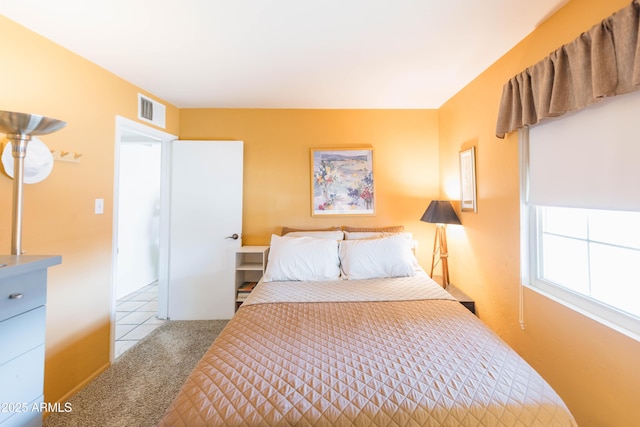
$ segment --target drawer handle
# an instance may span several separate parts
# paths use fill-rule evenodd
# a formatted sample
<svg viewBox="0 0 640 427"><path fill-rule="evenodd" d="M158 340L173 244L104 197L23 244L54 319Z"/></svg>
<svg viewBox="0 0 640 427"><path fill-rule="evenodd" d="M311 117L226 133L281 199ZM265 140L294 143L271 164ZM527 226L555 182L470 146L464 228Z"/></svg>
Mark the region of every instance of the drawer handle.
<svg viewBox="0 0 640 427"><path fill-rule="evenodd" d="M9 295L9 299L15 300L20 299L21 299L25 296L21 293L14 293Z"/></svg>

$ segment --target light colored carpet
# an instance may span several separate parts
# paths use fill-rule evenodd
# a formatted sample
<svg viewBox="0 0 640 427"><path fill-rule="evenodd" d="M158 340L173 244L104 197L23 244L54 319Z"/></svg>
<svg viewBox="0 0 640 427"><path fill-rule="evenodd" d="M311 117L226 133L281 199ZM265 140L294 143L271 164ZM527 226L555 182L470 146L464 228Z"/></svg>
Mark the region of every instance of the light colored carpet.
<svg viewBox="0 0 640 427"><path fill-rule="evenodd" d="M46 418L43 425L47 427L87 427L91 426L110 427L132 427L155 426L196 364L226 324L225 320L211 320L209 321L168 321L122 355L105 371L71 398L72 411L67 413L54 413Z"/></svg>

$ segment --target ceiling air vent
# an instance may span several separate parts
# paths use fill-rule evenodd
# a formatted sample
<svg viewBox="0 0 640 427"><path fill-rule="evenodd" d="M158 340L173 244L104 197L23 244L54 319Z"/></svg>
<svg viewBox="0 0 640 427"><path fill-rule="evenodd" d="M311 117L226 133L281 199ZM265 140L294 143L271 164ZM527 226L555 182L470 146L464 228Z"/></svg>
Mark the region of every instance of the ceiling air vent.
<svg viewBox="0 0 640 427"><path fill-rule="evenodd" d="M166 125L166 107L162 104L147 97L141 94L138 94L138 119L155 125L164 129Z"/></svg>

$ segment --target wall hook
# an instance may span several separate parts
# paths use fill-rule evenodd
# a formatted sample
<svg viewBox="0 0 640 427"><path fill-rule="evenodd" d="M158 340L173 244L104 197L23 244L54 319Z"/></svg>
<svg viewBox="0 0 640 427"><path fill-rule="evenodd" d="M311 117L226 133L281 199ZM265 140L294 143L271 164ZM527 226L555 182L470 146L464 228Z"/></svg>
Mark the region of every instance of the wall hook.
<svg viewBox="0 0 640 427"><path fill-rule="evenodd" d="M65 162L80 163L80 158L84 154L70 151L55 150L51 150L51 152L55 161L61 161Z"/></svg>

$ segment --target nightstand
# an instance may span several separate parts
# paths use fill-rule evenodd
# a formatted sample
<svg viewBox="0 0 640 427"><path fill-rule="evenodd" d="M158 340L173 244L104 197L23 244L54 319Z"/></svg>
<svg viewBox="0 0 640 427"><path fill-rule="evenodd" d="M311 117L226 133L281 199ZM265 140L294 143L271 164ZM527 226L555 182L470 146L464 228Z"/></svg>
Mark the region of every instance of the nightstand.
<svg viewBox="0 0 640 427"><path fill-rule="evenodd" d="M445 290L447 291L455 298L464 306L474 314L475 314L475 304L474 300L457 288L450 284Z"/></svg>
<svg viewBox="0 0 640 427"><path fill-rule="evenodd" d="M235 306L235 311L240 307L255 285L261 278L265 270L268 258L269 246L243 246L236 251L236 265L235 269L236 273L235 282L236 295Z"/></svg>

